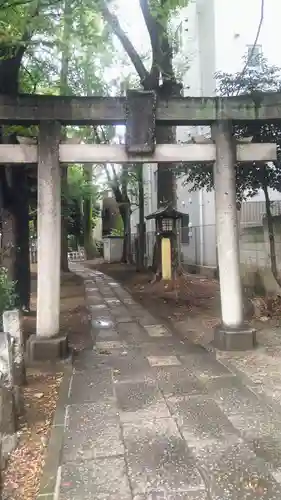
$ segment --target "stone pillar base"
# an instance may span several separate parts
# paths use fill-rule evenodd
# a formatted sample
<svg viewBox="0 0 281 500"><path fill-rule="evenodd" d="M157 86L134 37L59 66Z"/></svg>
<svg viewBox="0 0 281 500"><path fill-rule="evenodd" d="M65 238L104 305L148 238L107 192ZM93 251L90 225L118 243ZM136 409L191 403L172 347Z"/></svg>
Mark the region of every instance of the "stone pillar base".
<svg viewBox="0 0 281 500"><path fill-rule="evenodd" d="M244 351L253 349L257 345L256 338L256 332L257 331L245 324L241 325L241 327L231 328L223 325L219 325L215 328L213 346L217 349L223 351Z"/></svg>
<svg viewBox="0 0 281 500"><path fill-rule="evenodd" d="M69 352L68 339L66 335L59 335L55 337L47 338L38 337L37 335L31 335L27 342L27 357L30 362L45 361L55 361L67 358L69 356Z"/></svg>

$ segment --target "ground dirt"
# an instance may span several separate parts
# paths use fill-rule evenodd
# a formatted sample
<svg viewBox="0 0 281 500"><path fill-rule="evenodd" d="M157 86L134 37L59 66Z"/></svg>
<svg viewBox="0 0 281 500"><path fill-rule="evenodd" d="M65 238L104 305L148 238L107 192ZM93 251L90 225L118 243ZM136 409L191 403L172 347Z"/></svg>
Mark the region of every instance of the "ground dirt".
<svg viewBox="0 0 281 500"><path fill-rule="evenodd" d="M212 280L196 275L185 273L172 283L163 281L153 283L153 275L149 272L140 273L136 271L134 266L119 263L113 264L102 263L98 262L88 263L91 267L96 268L118 281L132 293L133 297L143 305L148 310L159 317L163 323L172 323L173 327L186 337L193 341L207 345L212 339L214 326L219 323L220 319L219 286L217 280Z"/></svg>
<svg viewBox="0 0 281 500"><path fill-rule="evenodd" d="M88 263L89 267L98 269L118 281L132 293L133 297L152 313L158 316L162 323L170 324L179 334L193 342L201 344L209 348L213 339L214 327L221 322L220 308L219 285L218 281L214 279L209 279L200 275L185 273L172 283L163 281L153 283L153 274L147 271L142 273L136 272L135 266L119 263L110 264L97 260ZM259 340L266 345L271 343L271 329L280 328L281 299L277 298L273 304L260 297L253 299L248 299L245 308L247 320L257 331Z"/></svg>
<svg viewBox="0 0 281 500"><path fill-rule="evenodd" d="M38 492L41 473L44 462L44 457L48 440L49 432L55 410L59 387L62 379L62 365L52 366L40 366L27 369L27 385L24 389L24 413L19 424L19 442L18 446L11 456L3 475L3 500L35 500ZM88 346L90 341L90 335L84 299L84 290L82 280L71 273L62 274L61 298L61 332L68 334L70 343L74 350L80 350ZM32 281L31 315L24 317L24 325L25 339L36 330L36 272L32 272Z"/></svg>

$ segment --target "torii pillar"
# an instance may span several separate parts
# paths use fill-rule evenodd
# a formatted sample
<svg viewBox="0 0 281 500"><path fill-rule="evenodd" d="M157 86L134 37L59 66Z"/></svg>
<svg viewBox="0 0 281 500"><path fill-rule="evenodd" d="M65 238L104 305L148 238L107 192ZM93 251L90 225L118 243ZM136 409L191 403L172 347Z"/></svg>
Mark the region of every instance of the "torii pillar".
<svg viewBox="0 0 281 500"><path fill-rule="evenodd" d="M222 324L215 329L214 340L214 346L220 350L245 350L252 349L256 343L256 331L244 323L243 298L240 269L239 240L236 198L235 165L236 146L233 139L231 121L223 120L212 125L212 136L216 145L216 161L214 167L214 178L215 194L217 245L218 255Z"/></svg>
<svg viewBox="0 0 281 500"><path fill-rule="evenodd" d="M60 268L61 246L61 177L59 157L60 126L58 122L45 121L40 123L39 129L38 152L38 212L37 216L38 234L37 294L37 312L36 335L31 337L29 341L29 355L32 360L51 360L67 356L67 337L60 335Z"/></svg>

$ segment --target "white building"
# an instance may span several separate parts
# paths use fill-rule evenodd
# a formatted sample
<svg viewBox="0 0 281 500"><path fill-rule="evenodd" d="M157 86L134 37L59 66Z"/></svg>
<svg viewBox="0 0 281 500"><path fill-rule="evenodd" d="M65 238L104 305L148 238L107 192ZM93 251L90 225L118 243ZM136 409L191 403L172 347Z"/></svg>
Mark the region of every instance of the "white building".
<svg viewBox="0 0 281 500"><path fill-rule="evenodd" d="M251 53L253 48L261 18L261 0L190 0L188 7L182 11L178 32L180 39L181 50L175 59L175 63L180 67L184 65L185 57L189 64L189 68L184 75L183 79L185 96L210 96L215 94L215 72L220 71L235 73L243 69L244 63L243 58L247 53ZM178 209L189 214L192 227L189 245L183 248L194 263L202 265L216 266L215 216L214 192L198 191L190 194L188 187L183 185L183 179L178 179ZM255 53L261 54L268 59L269 63L281 67L281 53L276 38L278 31L281 14L281 0L265 0L264 14L258 42L255 46ZM144 172L146 199L146 214L156 210L157 202L156 165L144 165ZM196 127L196 131L186 127L178 127L177 136L179 141L186 141L191 133L204 134L209 132L207 127ZM132 216L132 229L136 230L138 216L137 209ZM273 191L271 195L271 200L281 200L281 194ZM154 231L153 220L147 224L147 231ZM251 200L264 200L262 192ZM185 238L189 235L187 228L184 232ZM253 64L258 63L258 59L252 58Z"/></svg>

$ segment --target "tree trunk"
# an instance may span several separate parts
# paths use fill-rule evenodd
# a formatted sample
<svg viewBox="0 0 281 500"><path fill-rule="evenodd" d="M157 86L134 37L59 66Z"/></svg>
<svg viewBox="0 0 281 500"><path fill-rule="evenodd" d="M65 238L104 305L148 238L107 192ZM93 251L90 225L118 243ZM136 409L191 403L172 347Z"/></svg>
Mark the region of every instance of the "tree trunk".
<svg viewBox="0 0 281 500"><path fill-rule="evenodd" d="M30 290L30 271L29 248L29 228L28 205L28 191L27 180L25 175L15 183L13 182L13 176L17 170L23 169L23 166L17 168L13 166L13 170L14 174L12 176L9 168L5 168L4 175L1 176L2 200L2 241L2 249L4 246L3 266L8 268L9 278L18 280L17 289L19 296L19 300L22 306L29 308ZM0 48L0 93L7 95L16 95L18 92L19 80L19 73L22 59L26 48L23 42L21 46L5 48ZM3 134L3 129L0 130L0 144L7 141ZM22 40L30 40L29 33L25 33ZM17 196L21 196L23 205L21 206ZM8 185L7 178L12 181ZM14 184L17 189L13 190Z"/></svg>
<svg viewBox="0 0 281 500"><path fill-rule="evenodd" d="M29 311L30 307L30 295L31 291L30 268L29 235L29 199L28 182L25 167L20 166L18 167L13 167L12 173L13 175L13 188L14 202L11 208L14 215L15 225L15 243L16 247L15 258L15 270L16 290L20 307L24 310Z"/></svg>
<svg viewBox="0 0 281 500"><path fill-rule="evenodd" d="M126 263L132 263L131 239L131 225L130 214L131 216L130 203L128 202L123 202L121 206L119 206L120 215L121 215L123 223L124 229L123 250L122 255L121 262Z"/></svg>
<svg viewBox="0 0 281 500"><path fill-rule="evenodd" d="M266 184L264 184L263 187L265 198L266 213L268 229L269 241L270 254L271 268L272 273L278 285L281 287L281 280L278 274L276 254L275 240L274 231L274 227L272 215L271 210L270 200L268 192L268 189Z"/></svg>
<svg viewBox="0 0 281 500"><path fill-rule="evenodd" d="M29 184L27 176L27 167L21 166L14 166L12 167L6 167L1 176L2 198L2 242L3 258L2 265L8 269L9 278L16 281L16 290L18 298L19 307L28 311L30 306L30 265L29 242ZM16 141L15 137L9 137L8 142L14 144Z"/></svg>
<svg viewBox="0 0 281 500"><path fill-rule="evenodd" d="M92 204L90 199L85 199L83 205L83 216L84 238L84 248L87 261L88 260L93 259L95 256L92 234Z"/></svg>
<svg viewBox="0 0 281 500"><path fill-rule="evenodd" d="M157 202L158 208L164 205L170 204L172 207L176 208L177 202L177 190L176 179L173 169L176 167L172 164L163 164L159 163L157 173ZM176 139L175 127L159 126L156 127L156 140L157 144L174 144ZM158 280L161 276L161 238L157 236L156 239L153 255L153 263L152 268ZM172 266L173 270L177 269L178 265L178 261L177 257L178 253L178 242L176 232L172 236L171 240ZM174 270L173 275L176 274Z"/></svg>
<svg viewBox="0 0 281 500"><path fill-rule="evenodd" d="M2 245L2 260L1 265L7 269L9 280L15 280L15 269L16 247L16 238L15 221L15 217L11 211L6 209L2 209L1 225L2 233L1 243Z"/></svg>
<svg viewBox="0 0 281 500"><path fill-rule="evenodd" d="M122 167L121 186L121 193L115 193L117 194L121 194L121 200L117 200L119 204L119 209L123 222L124 230L123 251L122 258L122 262L127 263L132 263L131 238L131 209L130 200L128 194L128 165L124 164Z"/></svg>
<svg viewBox="0 0 281 500"><path fill-rule="evenodd" d="M67 191L68 187L67 178L67 167L61 166L61 190L62 194L61 201L62 206L61 209L61 271L65 272L69 272L68 259L68 240L67 217L68 212L67 201Z"/></svg>
<svg viewBox="0 0 281 500"><path fill-rule="evenodd" d="M138 251L137 268L140 272L144 269L144 264L145 248L146 242L145 235L146 231L145 227L144 208L144 196L143 173L143 166L142 164L137 167L139 169L138 174L138 187L139 209L139 219L138 242Z"/></svg>
<svg viewBox="0 0 281 500"><path fill-rule="evenodd" d="M84 198L83 207L83 216L84 238L84 247L87 260L93 259L96 255L93 239L92 215L92 198L89 194L85 200ZM92 166L86 165L84 167L84 175L87 183L92 184Z"/></svg>
<svg viewBox="0 0 281 500"><path fill-rule="evenodd" d="M170 204L176 208L177 201L176 186L176 178L174 174L175 164L158 163L157 184L157 201L158 209L161 205ZM175 127L170 127L158 125L156 128L156 140L157 144L174 144L176 141Z"/></svg>

